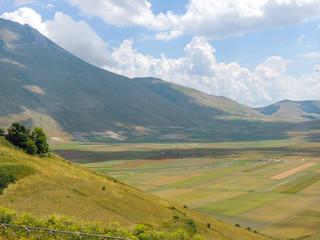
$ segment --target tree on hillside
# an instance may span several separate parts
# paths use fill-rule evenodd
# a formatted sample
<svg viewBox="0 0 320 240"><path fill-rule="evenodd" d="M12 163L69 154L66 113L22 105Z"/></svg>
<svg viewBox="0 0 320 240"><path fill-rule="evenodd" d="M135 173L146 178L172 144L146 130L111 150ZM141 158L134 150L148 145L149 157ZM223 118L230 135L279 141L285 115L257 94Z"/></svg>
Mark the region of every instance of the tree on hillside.
<svg viewBox="0 0 320 240"><path fill-rule="evenodd" d="M26 153L27 153L31 155L35 155L37 153L38 149L34 142L33 142L31 139L27 141L26 146Z"/></svg>
<svg viewBox="0 0 320 240"><path fill-rule="evenodd" d="M0 128L0 134L4 134L5 132L6 131L2 128Z"/></svg>
<svg viewBox="0 0 320 240"><path fill-rule="evenodd" d="M23 125L17 122L14 122L8 129L8 133L6 137L6 139L14 145L24 150L26 149L28 140L30 140L30 129L27 128Z"/></svg>
<svg viewBox="0 0 320 240"><path fill-rule="evenodd" d="M42 128L35 127L31 134L31 138L34 142L37 148L37 153L40 154L47 153L49 150L49 145L48 145L46 136Z"/></svg>

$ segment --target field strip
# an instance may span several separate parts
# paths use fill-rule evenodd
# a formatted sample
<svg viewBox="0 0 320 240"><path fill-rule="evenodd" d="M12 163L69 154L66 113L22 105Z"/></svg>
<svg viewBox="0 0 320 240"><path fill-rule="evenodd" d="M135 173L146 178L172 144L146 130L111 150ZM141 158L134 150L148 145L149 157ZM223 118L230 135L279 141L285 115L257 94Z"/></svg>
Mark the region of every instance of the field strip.
<svg viewBox="0 0 320 240"><path fill-rule="evenodd" d="M280 174L276 175L270 178L273 179L282 179L292 175L296 173L306 169L317 164L318 163L309 163L302 165L298 167L292 169L284 172Z"/></svg>
<svg viewBox="0 0 320 240"><path fill-rule="evenodd" d="M148 185L152 185L159 186L166 185L178 182L179 181L186 180L190 178L201 176L203 174L193 174L195 175L183 176L162 176L156 177L146 181L142 182L142 184Z"/></svg>
<svg viewBox="0 0 320 240"><path fill-rule="evenodd" d="M158 196L165 199L171 197L172 197L183 194L194 191L192 188L183 188L179 189L172 189L159 192L154 193L154 195Z"/></svg>

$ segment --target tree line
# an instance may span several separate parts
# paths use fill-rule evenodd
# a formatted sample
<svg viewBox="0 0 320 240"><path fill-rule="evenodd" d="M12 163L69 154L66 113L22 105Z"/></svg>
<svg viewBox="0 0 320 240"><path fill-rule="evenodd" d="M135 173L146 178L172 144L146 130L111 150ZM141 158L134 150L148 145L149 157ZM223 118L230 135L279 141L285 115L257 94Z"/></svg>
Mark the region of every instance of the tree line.
<svg viewBox="0 0 320 240"><path fill-rule="evenodd" d="M7 129L7 133L5 136L7 141L11 142L13 145L23 150L29 154L33 155L38 154L42 155L47 153L50 151L46 136L42 128L35 127L32 131L19 122L15 122ZM0 134L4 134L5 133L4 129L0 128Z"/></svg>

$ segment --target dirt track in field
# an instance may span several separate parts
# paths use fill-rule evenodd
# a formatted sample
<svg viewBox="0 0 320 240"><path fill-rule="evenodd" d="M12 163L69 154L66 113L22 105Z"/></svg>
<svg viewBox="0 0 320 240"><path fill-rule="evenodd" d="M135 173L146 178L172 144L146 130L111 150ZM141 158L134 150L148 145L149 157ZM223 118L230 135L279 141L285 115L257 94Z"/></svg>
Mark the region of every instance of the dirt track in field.
<svg viewBox="0 0 320 240"><path fill-rule="evenodd" d="M302 165L298 167L291 169L280 174L276 175L270 178L273 179L282 179L294 174L301 171L306 169L317 164L318 163L308 163L303 165Z"/></svg>

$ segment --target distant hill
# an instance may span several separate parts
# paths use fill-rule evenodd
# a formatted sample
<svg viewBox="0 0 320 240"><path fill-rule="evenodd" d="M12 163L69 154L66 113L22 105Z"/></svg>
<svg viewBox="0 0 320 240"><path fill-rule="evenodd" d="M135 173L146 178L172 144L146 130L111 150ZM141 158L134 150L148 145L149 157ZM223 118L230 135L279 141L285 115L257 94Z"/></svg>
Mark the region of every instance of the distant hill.
<svg viewBox="0 0 320 240"><path fill-rule="evenodd" d="M141 135L141 128L144 135L153 132L160 132L155 129L183 129L204 128L208 125L212 126L221 116L247 119L252 118L260 118L264 115L224 97L217 97L205 94L195 90L153 78L131 79L95 67L70 54L29 26L6 20L0 19L0 114L0 127L6 128L14 121L19 121L30 127L37 126L42 127L50 137L74 137L79 140L96 140L109 138L118 139L125 139Z"/></svg>
<svg viewBox="0 0 320 240"><path fill-rule="evenodd" d="M293 120L319 120L320 118L320 101L314 101L310 100L306 101L296 101L284 100L265 107L260 108L256 108L257 111L263 114L271 116L278 119Z"/></svg>
<svg viewBox="0 0 320 240"><path fill-rule="evenodd" d="M13 148L5 141L4 137L0 137L0 172L7 172L14 173L18 180L14 184L10 184L0 195L0 206L12 209L19 214L30 213L38 217L47 217L54 214L72 216L78 221L93 222L97 221L106 226L111 222L119 222L121 227L129 228L136 224L144 224L159 230L174 231L180 228L185 228L191 234L195 230L210 239L268 239L243 229L235 227L213 219L188 209L178 206L159 198L129 186L111 177L97 173L69 162L62 158L52 154L51 158L31 156ZM191 218L194 224L191 229L187 228ZM211 227L206 227L209 222Z"/></svg>

